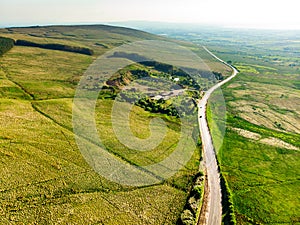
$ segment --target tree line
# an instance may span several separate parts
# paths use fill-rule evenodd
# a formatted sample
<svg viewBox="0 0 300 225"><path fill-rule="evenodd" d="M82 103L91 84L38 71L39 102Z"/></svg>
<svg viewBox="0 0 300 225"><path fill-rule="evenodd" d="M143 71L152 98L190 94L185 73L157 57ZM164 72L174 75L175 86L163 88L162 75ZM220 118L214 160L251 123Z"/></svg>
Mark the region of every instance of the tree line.
<svg viewBox="0 0 300 225"><path fill-rule="evenodd" d="M13 48L15 43L13 39L2 37L0 37L0 55L2 55L9 51L9 50Z"/></svg>
<svg viewBox="0 0 300 225"><path fill-rule="evenodd" d="M37 47L47 49L64 51L78 53L88 55L92 55L94 54L93 50L92 50L88 48L74 46L70 46L61 44L51 44L53 43L47 44L42 44L24 40L17 40L15 44L15 45L22 46Z"/></svg>

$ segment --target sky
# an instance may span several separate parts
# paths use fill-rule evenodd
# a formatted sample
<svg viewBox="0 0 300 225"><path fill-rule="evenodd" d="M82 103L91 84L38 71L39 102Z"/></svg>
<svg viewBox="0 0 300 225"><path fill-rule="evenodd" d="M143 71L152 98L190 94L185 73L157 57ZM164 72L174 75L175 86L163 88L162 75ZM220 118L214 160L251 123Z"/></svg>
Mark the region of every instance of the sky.
<svg viewBox="0 0 300 225"><path fill-rule="evenodd" d="M128 21L153 21L183 23L209 24L233 27L267 28L272 29L300 29L300 16L299 12L300 0L0 0L0 26L42 25L47 24L60 24L93 23L115 22Z"/></svg>

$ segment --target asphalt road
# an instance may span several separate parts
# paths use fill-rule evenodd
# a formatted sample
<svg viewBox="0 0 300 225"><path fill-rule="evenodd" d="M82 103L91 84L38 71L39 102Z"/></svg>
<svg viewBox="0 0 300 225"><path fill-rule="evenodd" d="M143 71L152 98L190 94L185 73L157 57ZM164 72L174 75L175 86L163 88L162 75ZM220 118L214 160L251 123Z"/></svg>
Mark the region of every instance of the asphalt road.
<svg viewBox="0 0 300 225"><path fill-rule="evenodd" d="M209 98L212 93L218 88L229 81L238 74L238 71L233 67L216 56L212 53L205 47L203 47L206 51L218 60L223 63L232 68L233 71L231 76L209 89L198 103L198 119L201 136L203 148L204 163L207 173L208 187L209 193L208 193L206 217L206 225L221 225L222 218L221 194L220 179L220 175L218 169L215 150L214 149L206 117L206 106Z"/></svg>

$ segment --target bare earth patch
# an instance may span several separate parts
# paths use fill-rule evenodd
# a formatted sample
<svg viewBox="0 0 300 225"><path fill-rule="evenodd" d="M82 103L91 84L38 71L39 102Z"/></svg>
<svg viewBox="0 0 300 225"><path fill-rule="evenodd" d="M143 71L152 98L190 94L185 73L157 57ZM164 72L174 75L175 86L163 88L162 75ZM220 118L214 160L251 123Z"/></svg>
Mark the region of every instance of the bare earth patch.
<svg viewBox="0 0 300 225"><path fill-rule="evenodd" d="M261 138L260 142L266 144L277 147L284 148L292 150L299 150L298 148L294 146L279 139L271 137L266 138L262 139Z"/></svg>
<svg viewBox="0 0 300 225"><path fill-rule="evenodd" d="M300 122L299 124L300 116L300 91L285 84L279 85L245 81L247 82L238 82L230 84L228 87L233 89L232 94L236 99L228 104L234 108L235 108L235 112L242 118L256 125L267 127L274 130L287 132L300 133Z"/></svg>
<svg viewBox="0 0 300 225"><path fill-rule="evenodd" d="M257 140L261 139L261 135L253 132L248 131L243 129L237 128L230 128L235 131L239 134L239 135L244 137L247 138L255 140Z"/></svg>
<svg viewBox="0 0 300 225"><path fill-rule="evenodd" d="M241 84L239 83L231 83L231 84L226 87L229 88L237 88L241 87Z"/></svg>
<svg viewBox="0 0 300 225"><path fill-rule="evenodd" d="M279 139L272 137L264 138L262 139L261 135L250 131L238 128L235 128L231 127L230 129L237 132L240 136L250 139L258 141L261 143L273 146L287 149L292 150L298 150L300 149L296 147Z"/></svg>
<svg viewBox="0 0 300 225"><path fill-rule="evenodd" d="M300 133L300 125L299 121L300 117L299 113L296 111L285 111L284 114L280 112L275 111L266 104L258 102L252 101L241 100L237 101L228 103L235 108L237 114L242 118L252 123L260 126L264 126L275 130L291 132ZM295 105L290 103L288 104Z"/></svg>

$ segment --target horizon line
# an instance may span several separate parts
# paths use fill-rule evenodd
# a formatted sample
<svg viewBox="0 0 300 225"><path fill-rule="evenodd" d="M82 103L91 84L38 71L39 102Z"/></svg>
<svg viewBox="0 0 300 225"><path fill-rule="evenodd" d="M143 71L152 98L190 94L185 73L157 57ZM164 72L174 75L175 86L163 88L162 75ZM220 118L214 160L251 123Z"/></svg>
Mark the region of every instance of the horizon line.
<svg viewBox="0 0 300 225"><path fill-rule="evenodd" d="M300 27L285 27L287 28L279 27L274 27L247 25L236 25L230 24L212 23L190 22L181 22L159 21L137 20L125 20L123 21L110 21L88 22L54 22L28 23L18 23L4 24L0 24L0 29L11 28L22 28L38 26L42 27L45 26L74 26L79 25L77 26L84 25L104 25L119 26L123 26L129 28L134 28L128 23L147 23L152 24L150 23L165 24L171 24L175 26L184 25L196 26L203 27L207 27L229 29L238 29L242 30L247 29L251 30L272 31L283 31L281 30L290 31L300 31ZM138 27L134 29L139 29Z"/></svg>

